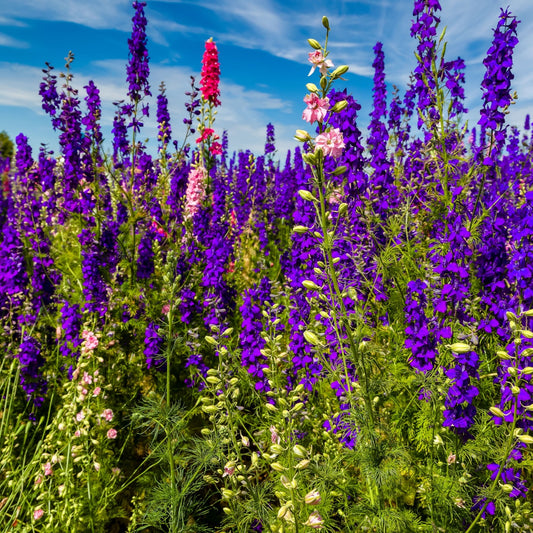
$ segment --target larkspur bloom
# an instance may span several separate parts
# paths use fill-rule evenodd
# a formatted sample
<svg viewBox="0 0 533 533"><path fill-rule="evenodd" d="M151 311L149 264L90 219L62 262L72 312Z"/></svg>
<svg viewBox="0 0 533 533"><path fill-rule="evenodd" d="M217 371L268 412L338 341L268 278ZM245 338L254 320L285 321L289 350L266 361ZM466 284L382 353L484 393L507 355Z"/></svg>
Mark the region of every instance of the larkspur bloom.
<svg viewBox="0 0 533 533"><path fill-rule="evenodd" d="M342 132L337 128L333 128L317 136L315 140L315 150L321 149L325 156L331 155L334 159L341 156L345 147Z"/></svg>
<svg viewBox="0 0 533 533"><path fill-rule="evenodd" d="M330 106L328 97L323 98L319 98L317 94L312 93L304 96L304 101L307 105L307 108L303 111L302 118L306 121L310 123L314 123L316 121L323 122L325 118Z"/></svg>
<svg viewBox="0 0 533 533"><path fill-rule="evenodd" d="M107 438L110 439L116 439L117 435L117 430L113 428L112 428L107 431Z"/></svg>
<svg viewBox="0 0 533 533"><path fill-rule="evenodd" d="M34 521L35 520L39 520L44 514L44 510L42 509L36 509L33 514Z"/></svg>
<svg viewBox="0 0 533 533"><path fill-rule="evenodd" d="M317 67L323 76L327 74L327 69L333 67L334 65L331 60L324 58L322 51L318 50L313 51L315 52L309 52L308 61L313 65L308 75L311 76Z"/></svg>
<svg viewBox="0 0 533 533"><path fill-rule="evenodd" d="M186 194L185 212L188 217L193 217L198 210L205 196L205 182L206 172L203 167L199 166L200 167L194 167L190 170L187 187Z"/></svg>
<svg viewBox="0 0 533 533"><path fill-rule="evenodd" d="M203 98L217 108L221 103L219 99L220 93L219 87L220 71L220 67L218 59L218 51L216 45L211 38L205 44L205 50L202 61L202 66L200 86Z"/></svg>

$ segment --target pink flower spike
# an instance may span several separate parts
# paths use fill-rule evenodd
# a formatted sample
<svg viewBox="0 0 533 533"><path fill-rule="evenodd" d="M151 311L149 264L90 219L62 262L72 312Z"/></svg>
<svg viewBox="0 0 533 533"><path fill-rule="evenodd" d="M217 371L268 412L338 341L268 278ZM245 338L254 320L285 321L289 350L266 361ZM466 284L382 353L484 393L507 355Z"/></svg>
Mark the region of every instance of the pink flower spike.
<svg viewBox="0 0 533 533"><path fill-rule="evenodd" d="M326 156L330 155L335 158L339 157L343 152L345 145L341 131L336 127L317 136L315 140L315 151L321 149Z"/></svg>
<svg viewBox="0 0 533 533"><path fill-rule="evenodd" d="M202 167L195 167L190 170L188 178L188 183L186 191L186 195L185 212L187 217L193 217L205 197L205 176L206 170Z"/></svg>
<svg viewBox="0 0 533 533"><path fill-rule="evenodd" d="M312 75L315 69L318 68L321 74L324 75L327 73L327 69L333 67L334 65L331 60L325 58L320 50L316 50L313 52L309 52L308 61L313 65L308 75Z"/></svg>
<svg viewBox="0 0 533 533"><path fill-rule="evenodd" d="M107 431L107 438L110 439L115 439L117 436L117 430L113 428L112 428Z"/></svg>
<svg viewBox="0 0 533 533"><path fill-rule="evenodd" d="M42 509L36 509L33 514L34 521L35 520L39 520L44 514L44 510Z"/></svg>
<svg viewBox="0 0 533 533"><path fill-rule="evenodd" d="M85 346L87 350L93 350L98 346L99 342L97 338L93 333L89 333L86 338L86 342Z"/></svg>
<svg viewBox="0 0 533 533"><path fill-rule="evenodd" d="M328 110L330 106L328 97L321 99L315 93L311 93L304 97L304 101L307 105L307 108L303 111L302 118L306 121L310 123L317 121L321 122L324 120Z"/></svg>

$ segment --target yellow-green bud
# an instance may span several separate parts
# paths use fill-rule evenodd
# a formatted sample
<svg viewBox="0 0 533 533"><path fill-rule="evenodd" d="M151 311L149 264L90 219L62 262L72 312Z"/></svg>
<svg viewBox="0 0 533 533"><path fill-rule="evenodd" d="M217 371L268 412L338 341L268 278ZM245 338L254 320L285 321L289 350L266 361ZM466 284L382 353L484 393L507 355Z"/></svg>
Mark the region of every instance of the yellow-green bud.
<svg viewBox="0 0 533 533"><path fill-rule="evenodd" d="M206 380L207 382L215 385L219 383L220 383L220 379L218 377L212 376L207 376Z"/></svg>
<svg viewBox="0 0 533 533"><path fill-rule="evenodd" d="M333 78L337 78L341 76L346 73L349 69L349 66L345 65L342 65L338 67L331 73L331 77Z"/></svg>
<svg viewBox="0 0 533 533"><path fill-rule="evenodd" d="M216 413L218 410L217 406L211 405L204 405L206 406L202 406L202 409L205 413L210 414Z"/></svg>
<svg viewBox="0 0 533 533"><path fill-rule="evenodd" d="M325 16L323 16L322 19L322 24L325 29L329 31L330 29L329 21L327 17Z"/></svg>
<svg viewBox="0 0 533 533"><path fill-rule="evenodd" d="M347 171L347 167L345 166L338 166L331 174L331 175L336 176L338 176L345 173Z"/></svg>
<svg viewBox="0 0 533 533"><path fill-rule="evenodd" d="M210 344L212 345L216 345L218 344L216 340L211 336L205 336L205 340Z"/></svg>
<svg viewBox="0 0 533 533"><path fill-rule="evenodd" d="M294 227L293 230L296 233L301 233L299 234L305 233L310 230L306 226L298 225Z"/></svg>
<svg viewBox="0 0 533 533"><path fill-rule="evenodd" d="M318 93L319 90L317 86L313 83L307 83L306 86L307 90L311 92L312 93Z"/></svg>
<svg viewBox="0 0 533 533"><path fill-rule="evenodd" d="M511 358L511 357L507 352L500 350L495 353L497 354L499 358L506 360L512 359Z"/></svg>
<svg viewBox="0 0 533 533"><path fill-rule="evenodd" d="M321 50L322 47L321 46L319 42L314 39L310 38L308 40L309 45L313 48L317 50Z"/></svg>
<svg viewBox="0 0 533 533"><path fill-rule="evenodd" d="M293 450L294 454L298 457L303 458L307 456L307 452L305 448L302 446L298 444L293 446Z"/></svg>
<svg viewBox="0 0 533 533"><path fill-rule="evenodd" d="M459 353L466 353L472 350L471 346L467 344L459 342L450 345L446 345L451 349L452 352Z"/></svg>
<svg viewBox="0 0 533 533"><path fill-rule="evenodd" d="M282 446L278 444L272 444L270 447L270 451L274 454L278 455L282 453L283 453L284 450Z"/></svg>
<svg viewBox="0 0 533 533"><path fill-rule="evenodd" d="M514 489L514 487L510 484L504 484L500 486L502 487L501 488L504 492L509 493L513 491Z"/></svg>
<svg viewBox="0 0 533 533"><path fill-rule="evenodd" d="M533 437L529 435L520 435L516 438L519 440L527 444L533 444Z"/></svg>
<svg viewBox="0 0 533 533"><path fill-rule="evenodd" d="M277 411L277 407L272 404L268 403L265 403L265 407L269 410L273 412L275 412Z"/></svg>
<svg viewBox="0 0 533 533"><path fill-rule="evenodd" d="M232 334L233 330L234 329L230 327L223 331L222 336L228 336Z"/></svg>
<svg viewBox="0 0 533 533"><path fill-rule="evenodd" d="M297 412L303 409L304 408L304 404L302 402L298 402L293 406L292 411Z"/></svg>
<svg viewBox="0 0 533 533"><path fill-rule="evenodd" d="M494 406L489 408L489 411L493 414L498 417L504 418L505 416L503 412L497 407Z"/></svg>
<svg viewBox="0 0 533 533"><path fill-rule="evenodd" d="M298 129L297 128L294 138L299 141L304 142L308 141L311 138L308 132L304 130Z"/></svg>
<svg viewBox="0 0 533 533"><path fill-rule="evenodd" d="M278 462L273 462L271 465L272 469L276 471L281 472L285 471L285 467Z"/></svg>
<svg viewBox="0 0 533 533"><path fill-rule="evenodd" d="M339 112L343 110L347 107L348 103L346 100L341 100L335 104L331 110L331 112L335 112L333 113Z"/></svg>
<svg viewBox="0 0 533 533"><path fill-rule="evenodd" d="M298 192L300 196L303 200L312 201L317 201L317 200L311 192L306 190L301 189Z"/></svg>
<svg viewBox="0 0 533 533"><path fill-rule="evenodd" d="M525 311L521 314L528 317L529 317L533 316L533 309L531 309L526 311Z"/></svg>
<svg viewBox="0 0 533 533"><path fill-rule="evenodd" d="M309 290L320 291L320 287L317 284L310 280L304 280L302 283L303 286Z"/></svg>
<svg viewBox="0 0 533 533"><path fill-rule="evenodd" d="M533 332L529 330L520 330L520 333L525 337L529 339L533 339Z"/></svg>
<svg viewBox="0 0 533 533"><path fill-rule="evenodd" d="M306 468L307 468L310 463L310 460L306 459L304 459L294 466L296 467L295 468L300 470L300 469L302 470Z"/></svg>
<svg viewBox="0 0 533 533"><path fill-rule="evenodd" d="M306 330L303 334L307 342L316 346L320 344L320 341L316 334L310 331Z"/></svg>

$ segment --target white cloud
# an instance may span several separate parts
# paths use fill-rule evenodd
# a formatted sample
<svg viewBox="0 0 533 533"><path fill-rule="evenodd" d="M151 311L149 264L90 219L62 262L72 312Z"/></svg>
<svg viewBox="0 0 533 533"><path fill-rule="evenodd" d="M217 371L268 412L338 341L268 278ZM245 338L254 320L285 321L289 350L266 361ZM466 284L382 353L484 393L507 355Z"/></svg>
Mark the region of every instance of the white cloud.
<svg viewBox="0 0 533 533"><path fill-rule="evenodd" d="M29 43L16 39L2 33L0 33L0 46L10 47L15 48L29 48Z"/></svg>

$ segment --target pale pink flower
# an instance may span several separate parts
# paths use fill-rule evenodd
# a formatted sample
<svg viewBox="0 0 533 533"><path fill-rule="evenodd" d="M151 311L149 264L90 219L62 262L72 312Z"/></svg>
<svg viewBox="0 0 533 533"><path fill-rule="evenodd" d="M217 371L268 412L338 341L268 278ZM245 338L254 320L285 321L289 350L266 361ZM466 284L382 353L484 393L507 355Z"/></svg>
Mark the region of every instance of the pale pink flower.
<svg viewBox="0 0 533 533"><path fill-rule="evenodd" d="M335 158L339 157L343 152L345 145L342 133L338 128L334 128L317 136L315 140L315 150L321 149L326 156L330 155Z"/></svg>
<svg viewBox="0 0 533 533"><path fill-rule="evenodd" d="M100 394L101 390L101 388L100 387L96 387L93 392L93 396L96 397Z"/></svg>
<svg viewBox="0 0 533 533"><path fill-rule="evenodd" d="M319 98L317 94L313 93L304 96L304 101L307 105L307 108L303 111L302 118L306 121L310 123L317 121L322 122L325 118L326 115L329 108L329 98Z"/></svg>
<svg viewBox="0 0 533 533"><path fill-rule="evenodd" d="M39 520L44 514L44 510L42 509L36 509L33 514L34 521L35 520Z"/></svg>
<svg viewBox="0 0 533 533"><path fill-rule="evenodd" d="M164 306L163 304L162 311L161 309L162 314L168 314L170 310L170 304L165 304Z"/></svg>
<svg viewBox="0 0 533 533"><path fill-rule="evenodd" d="M107 438L110 439L115 439L117 436L117 430L113 428L112 428L107 431Z"/></svg>
<svg viewBox="0 0 533 533"><path fill-rule="evenodd" d="M83 381L87 384L91 384L93 380L92 376L87 372L86 371L84 372Z"/></svg>
<svg viewBox="0 0 533 533"><path fill-rule="evenodd" d="M76 414L76 418L75 416L77 422L81 422L85 417L83 410Z"/></svg>
<svg viewBox="0 0 533 533"><path fill-rule="evenodd" d="M185 212L188 217L192 217L197 211L205 197L205 169L202 167L193 167L189 173L186 194Z"/></svg>
<svg viewBox="0 0 533 533"><path fill-rule="evenodd" d="M93 333L89 333L89 334L86 339L85 348L88 350L93 350L98 346L99 342L97 338Z"/></svg>
<svg viewBox="0 0 533 533"><path fill-rule="evenodd" d="M271 438L271 442L274 444L279 444L281 439L280 438L275 427L276 426L270 426Z"/></svg>
<svg viewBox="0 0 533 533"><path fill-rule="evenodd" d="M331 60L325 58L320 50L316 50L313 52L309 52L308 57L309 62L313 65L308 75L312 75L315 69L318 68L321 74L324 75L327 73L327 69L334 66Z"/></svg>
<svg viewBox="0 0 533 533"><path fill-rule="evenodd" d="M35 480L35 485L38 485L42 483L43 479L44 478L40 475L38 475Z"/></svg>
<svg viewBox="0 0 533 533"><path fill-rule="evenodd" d="M96 471L99 471L101 467L100 463L96 462L94 462L94 467Z"/></svg>
<svg viewBox="0 0 533 533"><path fill-rule="evenodd" d="M112 467L111 472L112 470L112 475L117 476L121 473L121 469L118 467Z"/></svg>
<svg viewBox="0 0 533 533"><path fill-rule="evenodd" d="M113 419L114 415L112 410L110 409L104 409L104 410L101 415L101 417L105 418L106 421L111 422Z"/></svg>
<svg viewBox="0 0 533 533"><path fill-rule="evenodd" d="M83 330L82 334L81 335L84 340L87 339L88 335L92 332L89 332L89 330Z"/></svg>
<svg viewBox="0 0 533 533"><path fill-rule="evenodd" d="M76 430L74 434L74 437L80 437L81 433L80 430Z"/></svg>
<svg viewBox="0 0 533 533"><path fill-rule="evenodd" d="M47 476L52 475L53 471L52 470L52 466L50 462L47 462L44 466L44 474Z"/></svg>

